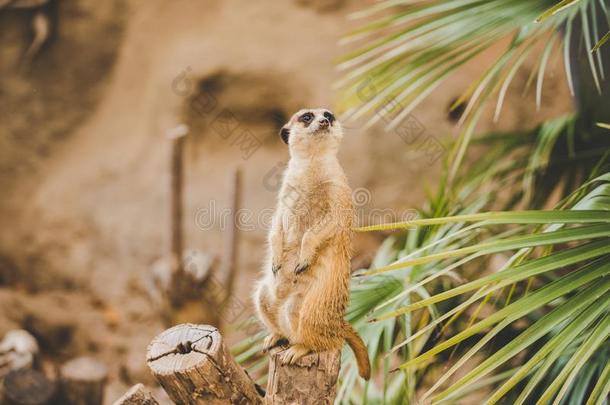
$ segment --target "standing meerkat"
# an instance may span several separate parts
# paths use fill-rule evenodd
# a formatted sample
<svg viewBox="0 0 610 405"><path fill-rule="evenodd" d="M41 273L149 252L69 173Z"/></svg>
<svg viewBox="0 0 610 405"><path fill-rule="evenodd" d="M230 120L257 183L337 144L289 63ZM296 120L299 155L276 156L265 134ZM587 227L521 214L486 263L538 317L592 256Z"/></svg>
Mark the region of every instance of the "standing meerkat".
<svg viewBox="0 0 610 405"><path fill-rule="evenodd" d="M346 340L354 352L360 376L366 379L370 379L370 366L366 346L354 329L344 318L349 295L352 222L354 217L351 188L337 158L338 149L343 135L341 125L330 111L323 109L305 109L296 113L280 131L281 139L289 146L290 160L285 171L276 209L269 234L269 252L264 273L256 289L254 299L259 317L271 332L264 342L263 351L288 343L290 347L282 354L282 362L291 364L308 353L340 349Z"/></svg>

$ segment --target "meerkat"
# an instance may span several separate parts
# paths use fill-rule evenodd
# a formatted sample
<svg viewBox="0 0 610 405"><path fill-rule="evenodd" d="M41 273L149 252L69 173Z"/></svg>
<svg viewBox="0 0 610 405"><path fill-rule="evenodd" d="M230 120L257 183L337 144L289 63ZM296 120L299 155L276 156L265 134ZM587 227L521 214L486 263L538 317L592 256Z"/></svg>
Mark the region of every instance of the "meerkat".
<svg viewBox="0 0 610 405"><path fill-rule="evenodd" d="M279 346L290 345L281 355L283 364L291 364L308 353L339 349L346 340L354 352L360 376L368 380L370 376L370 365L366 346L355 330L344 318L349 296L352 223L354 216L351 191L344 172L337 159L337 154L343 134L341 125L330 111L323 109L305 109L296 113L280 131L281 140L289 146L290 159L284 174L276 209L268 236L269 250L262 277L256 288L254 299L258 315L270 332L263 345L263 352Z"/></svg>

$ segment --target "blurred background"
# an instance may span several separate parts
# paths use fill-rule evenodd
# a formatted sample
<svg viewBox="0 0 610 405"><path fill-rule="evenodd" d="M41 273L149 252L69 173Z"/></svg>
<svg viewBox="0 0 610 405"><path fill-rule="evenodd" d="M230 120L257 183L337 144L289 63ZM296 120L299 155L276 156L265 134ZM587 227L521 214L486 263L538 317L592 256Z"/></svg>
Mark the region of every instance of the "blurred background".
<svg viewBox="0 0 610 405"><path fill-rule="evenodd" d="M230 343L238 343L252 331L241 326L253 312L249 297L265 253L266 224L275 203L279 175L289 156L278 136L279 127L299 108L320 106L337 109L337 60L352 48L338 44L341 37L358 25L347 16L375 2L364 0L215 1L67 0L0 1L0 277L0 337L15 329L26 329L38 341L43 369L52 374L59 365L81 356L92 357L108 368L105 403L111 403L136 381L155 387L144 360L148 342L170 324L186 321L216 323ZM409 218L423 205L426 191L438 184L444 159L457 132L457 114L449 108L505 47L508 40L496 44L468 62L412 111L407 135L385 129L383 120L366 128L364 120L342 118L346 129L340 159L353 188L359 192L356 204L360 226ZM561 62L548 65L541 109L536 112L534 91L508 93L500 121L493 123L493 110L482 115L479 131L506 131L528 127L573 109ZM204 299L167 306L163 291L171 267L180 266L201 282ZM368 267L385 234L359 233L354 242L353 268ZM212 285L230 283L230 309L215 305L219 296ZM528 60L514 78L515 86L522 88L534 67ZM170 261L177 247L184 251L181 265ZM180 224L176 226L175 198L183 206ZM235 235L235 200L243 212ZM235 199L236 169L241 173ZM477 161L477 153L468 155L465 161ZM177 245L172 243L177 231L182 237ZM183 174L175 172L177 161Z"/></svg>

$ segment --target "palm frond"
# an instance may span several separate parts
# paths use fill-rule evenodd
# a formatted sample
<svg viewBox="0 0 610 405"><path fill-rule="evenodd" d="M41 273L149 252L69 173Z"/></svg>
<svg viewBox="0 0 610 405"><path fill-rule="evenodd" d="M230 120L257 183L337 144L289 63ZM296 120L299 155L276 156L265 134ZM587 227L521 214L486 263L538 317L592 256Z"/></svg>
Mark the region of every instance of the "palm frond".
<svg viewBox="0 0 610 405"><path fill-rule="evenodd" d="M399 335L392 353L424 335L430 337L435 326L482 300L486 301L491 294L501 294L508 287L522 284L537 285L541 278L553 280L509 303L475 323L469 324L455 335L416 355L408 357L399 367L404 370L416 370L432 361L446 350L468 342L469 349L440 376L420 400L430 397L434 403L445 401L476 389L485 381L485 387L496 387L487 400L491 404L510 396L515 403L524 403L532 398L557 403L566 398L586 398L594 402L606 389L605 382L590 388L596 374L605 373L602 368L592 364L589 359L610 359L608 340L610 333L610 216L610 173L605 173L586 182L561 203L558 210L474 214L412 221L411 227L439 226L470 221L479 226L486 227L511 224L517 226L518 234L503 236L498 239L403 260L386 261L381 267L402 274L410 274L416 267L432 263L440 266L429 277L413 283L406 289L397 288L393 295L404 297L402 301L386 296L384 300L392 302L390 306L378 305L372 310L373 322L383 324L435 308L434 321L409 335ZM516 251L499 271L412 302L408 293L418 288L435 289L430 283L446 270L464 267L468 262L480 260L503 251ZM527 319L540 311L547 312L543 317L533 316L534 321L514 339L503 345L464 375L454 380L455 374L493 342L511 325L520 320ZM514 364L513 359L524 351L529 352L528 360L509 374L502 374L506 367ZM435 307L452 302L457 303L452 311L445 307L442 317ZM464 255L465 259L446 266L447 260ZM365 279L381 277L369 272L364 273ZM493 378L490 374L497 371L506 378ZM404 224L385 225L399 230ZM475 228L462 227L460 231L473 232ZM446 245L450 246L451 234L445 236ZM565 362L565 367L555 368L559 361ZM420 250L426 252L430 247L424 244ZM462 239L465 232L460 232L456 238ZM476 336L481 336L476 343L471 344Z"/></svg>
<svg viewBox="0 0 610 405"><path fill-rule="evenodd" d="M549 7L548 1L512 0L430 0L413 2L385 0L354 16L372 20L345 37L343 42L364 44L340 59L338 66L345 76L336 84L342 94L340 107L348 117L357 118L368 115L368 126L382 121L388 130L396 130L422 100L452 76L458 69L484 51L510 37L512 40L501 56L492 63L479 79L470 85L454 105L467 105L460 121L463 128L452 152L449 179L453 181L484 109L493 96L497 95L495 118L499 118L505 96L518 70L531 54L540 53L528 84L536 78L536 101L540 107L545 74L549 60L559 38L563 44L564 61L569 88L574 93L570 55L578 51L573 49L575 37L584 41L586 47L598 54L587 53L591 75L599 92L604 73L599 50L610 33L601 38L597 15L608 15L607 6L595 0L561 0Z"/></svg>

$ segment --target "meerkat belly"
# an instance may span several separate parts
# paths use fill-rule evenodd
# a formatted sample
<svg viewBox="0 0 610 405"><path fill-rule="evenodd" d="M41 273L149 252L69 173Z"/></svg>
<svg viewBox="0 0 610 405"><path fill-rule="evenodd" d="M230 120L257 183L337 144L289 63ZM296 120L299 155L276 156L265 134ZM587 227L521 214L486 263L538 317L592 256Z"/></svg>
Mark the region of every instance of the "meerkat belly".
<svg viewBox="0 0 610 405"><path fill-rule="evenodd" d="M283 335L287 337L289 341L294 342L296 339L298 331L300 314L302 307L303 296L304 296L303 292L297 291L293 291L284 301L282 305L279 309L279 315L278 320L280 329Z"/></svg>
<svg viewBox="0 0 610 405"><path fill-rule="evenodd" d="M282 275L283 279L278 284L284 290L278 293L284 297L278 308L278 322L282 333L292 342L298 342L302 340L302 333L300 329L304 313L315 313L323 326L334 323L339 327L348 298L345 279L349 277L348 273L343 277L337 278L337 274L342 271L336 267L344 267L349 264L338 262L335 246L324 246L319 252L316 260L307 271L297 275L292 272ZM332 297L331 302L327 301Z"/></svg>
<svg viewBox="0 0 610 405"><path fill-rule="evenodd" d="M298 261L298 255L292 251L292 254L288 254L283 261L283 267L277 275L278 279L276 285L276 295L278 298L278 323L281 330L282 334L290 339L294 338L298 325L298 321L305 292L312 279L311 275L301 274L297 275L294 271Z"/></svg>

